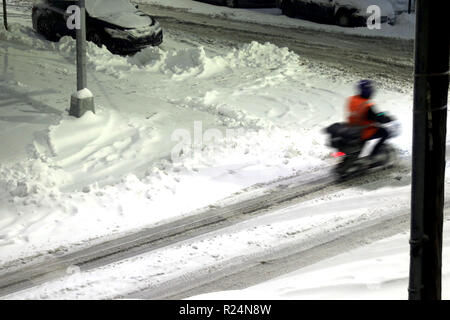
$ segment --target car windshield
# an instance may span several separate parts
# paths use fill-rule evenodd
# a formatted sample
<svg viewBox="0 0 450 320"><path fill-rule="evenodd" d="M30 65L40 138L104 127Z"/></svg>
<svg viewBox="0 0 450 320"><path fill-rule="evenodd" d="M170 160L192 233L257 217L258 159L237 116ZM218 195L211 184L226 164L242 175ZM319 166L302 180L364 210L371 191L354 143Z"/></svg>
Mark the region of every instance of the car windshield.
<svg viewBox="0 0 450 320"><path fill-rule="evenodd" d="M135 12L136 8L127 0L86 0L86 4L85 2L87 12L92 16L101 17L109 16L115 14L123 12Z"/></svg>

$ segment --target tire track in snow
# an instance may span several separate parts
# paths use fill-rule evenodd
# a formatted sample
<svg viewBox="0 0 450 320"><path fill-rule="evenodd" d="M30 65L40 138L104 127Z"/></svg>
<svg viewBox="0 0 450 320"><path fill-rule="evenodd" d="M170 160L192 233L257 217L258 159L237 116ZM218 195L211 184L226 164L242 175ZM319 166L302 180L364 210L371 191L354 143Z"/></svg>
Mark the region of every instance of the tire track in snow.
<svg viewBox="0 0 450 320"><path fill-rule="evenodd" d="M284 207L312 197L318 192L346 189L372 178L371 182L392 179L391 174L396 174L396 168L388 169L381 172L377 172L342 183L337 183L330 171L330 168L325 168L312 174L284 178L268 184L261 184L206 208L198 210L195 214L127 236L105 242L82 250L70 253L39 263L0 275L0 297L15 292L67 275L67 270L75 266L84 271L91 270L115 262L164 247L199 235L218 230L272 210Z"/></svg>

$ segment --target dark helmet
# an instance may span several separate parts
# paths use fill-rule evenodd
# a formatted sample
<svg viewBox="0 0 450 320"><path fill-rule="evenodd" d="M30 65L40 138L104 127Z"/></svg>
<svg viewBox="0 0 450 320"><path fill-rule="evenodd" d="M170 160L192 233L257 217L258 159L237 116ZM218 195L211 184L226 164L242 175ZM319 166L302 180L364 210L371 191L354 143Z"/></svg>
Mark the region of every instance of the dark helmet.
<svg viewBox="0 0 450 320"><path fill-rule="evenodd" d="M369 99L372 95L374 91L374 86L372 81L370 80L360 80L358 83L358 87L359 95L364 98L367 99Z"/></svg>

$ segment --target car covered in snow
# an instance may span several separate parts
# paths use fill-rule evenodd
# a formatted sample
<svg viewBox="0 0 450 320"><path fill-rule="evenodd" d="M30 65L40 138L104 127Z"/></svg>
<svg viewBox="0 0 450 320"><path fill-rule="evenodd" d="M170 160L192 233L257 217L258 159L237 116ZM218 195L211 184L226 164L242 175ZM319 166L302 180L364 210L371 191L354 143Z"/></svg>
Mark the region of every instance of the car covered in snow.
<svg viewBox="0 0 450 320"><path fill-rule="evenodd" d="M275 0L196 0L198 1L227 6L231 8L246 7L275 7Z"/></svg>
<svg viewBox="0 0 450 320"><path fill-rule="evenodd" d="M86 0L86 34L87 40L93 42L99 46L104 45L113 53L122 54L132 54L148 46L157 46L161 44L163 40L163 31L158 21L149 15L139 10L137 6L132 5L128 0ZM61 37L69 35L75 38L76 30L68 29L67 20L72 13L67 13L67 8L72 5L76 5L78 1L68 0L42 0L34 5L32 9L32 21L34 30L41 34L49 40L58 41Z"/></svg>
<svg viewBox="0 0 450 320"><path fill-rule="evenodd" d="M372 5L377 5L381 10L381 23L386 23L394 24L396 15L392 5L388 0L277 0L277 7L281 9L283 14L289 17L295 17L297 16L319 22L332 23L342 26L347 27L366 26L368 17L373 13L367 11L368 7Z"/></svg>

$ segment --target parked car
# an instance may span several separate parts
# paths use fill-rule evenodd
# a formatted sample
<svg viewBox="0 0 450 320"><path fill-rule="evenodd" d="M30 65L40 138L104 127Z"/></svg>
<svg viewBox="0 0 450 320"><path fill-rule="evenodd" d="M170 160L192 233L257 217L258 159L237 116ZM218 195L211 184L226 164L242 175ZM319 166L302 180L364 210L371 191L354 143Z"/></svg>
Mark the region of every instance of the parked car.
<svg viewBox="0 0 450 320"><path fill-rule="evenodd" d="M275 7L276 5L275 0L196 0L199 1L221 5L231 7L229 8L248 7Z"/></svg>
<svg viewBox="0 0 450 320"><path fill-rule="evenodd" d="M163 40L163 31L158 21L154 18L138 10L138 7L133 5L127 0L86 0L86 36L88 41L91 41L99 46L104 45L113 53L122 54L132 54L148 46L157 46L161 44ZM49 40L53 41L57 41L62 37L67 35L75 37L77 30L70 30L67 26L67 18L71 15L65 11L71 5L76 5L78 1L58 0L44 0L39 3L35 4L32 9L32 21L34 30L42 35Z"/></svg>
<svg viewBox="0 0 450 320"><path fill-rule="evenodd" d="M388 0L392 5L394 10L397 15L402 13L404 12L408 12L409 6L409 0ZM415 0L411 0L411 11L414 11L415 4Z"/></svg>
<svg viewBox="0 0 450 320"><path fill-rule="evenodd" d="M395 24L395 13L391 3L387 0L277 0L277 7L281 9L283 14L289 17L293 17L300 16L304 18L319 22L332 23L346 27L363 26L367 26L367 18L371 15L367 13L367 8L371 5L378 5L381 10L381 23L387 22L391 24Z"/></svg>

